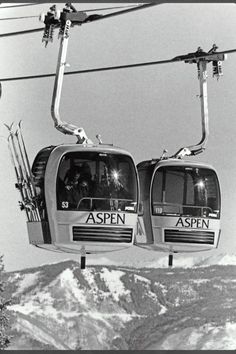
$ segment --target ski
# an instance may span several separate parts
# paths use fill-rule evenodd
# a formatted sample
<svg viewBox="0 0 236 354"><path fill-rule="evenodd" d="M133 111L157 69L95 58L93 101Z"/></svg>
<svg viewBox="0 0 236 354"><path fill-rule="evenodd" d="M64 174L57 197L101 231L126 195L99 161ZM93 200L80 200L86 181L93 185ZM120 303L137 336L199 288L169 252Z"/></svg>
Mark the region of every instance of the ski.
<svg viewBox="0 0 236 354"><path fill-rule="evenodd" d="M21 191L22 199L22 204L20 204L21 210L25 209L28 219L28 221L35 221L36 216L34 211L35 207L31 197L31 195L29 187L27 183L27 178L24 171L20 157L18 153L16 144L15 144L13 128L13 124L12 123L9 127L6 123L5 125L9 132L8 143L11 154L13 158L15 169L17 172L18 178L17 187Z"/></svg>
<svg viewBox="0 0 236 354"><path fill-rule="evenodd" d="M34 209L35 217L37 221L40 221L40 215L37 203L37 195L33 177L30 166L28 156L24 142L23 135L21 129L21 120L18 125L18 128L16 132L15 131L15 136L17 141L18 147L20 154L25 173L26 181L30 193L31 201L32 201L34 205Z"/></svg>
<svg viewBox="0 0 236 354"><path fill-rule="evenodd" d="M16 163L13 152L10 145L9 141L9 137L7 138L1 136L1 138L3 138L6 143L8 147L9 152L11 161L15 172L16 177L16 181L17 181L15 185L16 189L20 192L21 200L22 201L19 201L20 208L21 210L25 210L28 222L29 221L30 221L29 211L28 210L25 206L25 195L22 184L22 181L20 177Z"/></svg>

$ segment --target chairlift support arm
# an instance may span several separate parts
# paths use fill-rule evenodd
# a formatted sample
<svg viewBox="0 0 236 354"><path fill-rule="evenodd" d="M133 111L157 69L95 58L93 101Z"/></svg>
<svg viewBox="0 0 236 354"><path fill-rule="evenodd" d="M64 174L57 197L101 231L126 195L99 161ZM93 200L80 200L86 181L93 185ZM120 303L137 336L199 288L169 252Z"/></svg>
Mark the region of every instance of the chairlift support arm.
<svg viewBox="0 0 236 354"><path fill-rule="evenodd" d="M198 77L200 85L200 96L199 94L201 105L201 114L202 134L201 141L197 144L186 147L181 148L173 157L178 158L183 158L184 156L197 155L205 150L209 135L209 126L208 103L207 80L207 64L212 61L213 69L213 77L216 76L218 80L221 75L223 75L221 66L221 62L226 59L226 55L219 53L214 53L217 48L214 44L213 47L208 53L205 53L199 47L197 53L191 53L185 56L179 57L186 62L184 63L196 63L198 70ZM204 54L208 55L204 59ZM213 54L209 57L209 53ZM199 55L199 59L195 58ZM194 59L191 58L194 57Z"/></svg>
<svg viewBox="0 0 236 354"><path fill-rule="evenodd" d="M62 88L65 68L67 64L66 63L66 59L68 44L70 27L75 24L82 24L87 16L84 12L74 12L74 8L71 9L68 5L59 16L55 6L53 6L48 13L44 22L46 26L43 39L47 46L48 41L52 41L53 31L55 26L60 27L59 30L60 43L58 57L56 73L52 98L51 109L51 115L55 125L56 129L65 134L73 135L77 137L77 143L82 144L93 143L88 138L83 128L80 128L70 123L65 122L61 119L59 109L60 105Z"/></svg>

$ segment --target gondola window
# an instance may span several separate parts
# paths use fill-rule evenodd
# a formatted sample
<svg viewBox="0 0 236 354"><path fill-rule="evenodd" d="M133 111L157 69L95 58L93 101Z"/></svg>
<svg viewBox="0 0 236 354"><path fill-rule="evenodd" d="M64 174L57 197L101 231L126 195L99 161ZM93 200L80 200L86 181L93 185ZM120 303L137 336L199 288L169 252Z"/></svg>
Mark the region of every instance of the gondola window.
<svg viewBox="0 0 236 354"><path fill-rule="evenodd" d="M57 180L57 206L58 210L68 210L91 211L101 210L106 211L118 211L137 212L137 184L134 164L129 156L118 154L95 152L72 152L64 155L59 166Z"/></svg>
<svg viewBox="0 0 236 354"><path fill-rule="evenodd" d="M213 170L205 168L188 167L180 166L159 167L154 177L152 188L152 209L153 215L172 215L216 218L220 218L220 199L219 186L216 174Z"/></svg>

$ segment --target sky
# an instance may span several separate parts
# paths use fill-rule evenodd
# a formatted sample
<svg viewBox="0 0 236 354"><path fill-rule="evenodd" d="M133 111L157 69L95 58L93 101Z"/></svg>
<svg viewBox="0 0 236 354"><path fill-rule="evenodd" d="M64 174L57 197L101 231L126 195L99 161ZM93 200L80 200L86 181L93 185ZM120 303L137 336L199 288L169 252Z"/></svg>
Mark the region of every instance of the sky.
<svg viewBox="0 0 236 354"><path fill-rule="evenodd" d="M136 163L146 159L160 157L165 148L171 156L182 147L198 143L201 138L201 119L198 82L196 64L172 63L163 65L70 76L64 78L60 110L62 119L84 128L89 138L96 142L96 134L101 134L103 142L112 143L131 152ZM207 52L215 42L220 50L236 49L236 5L228 3L200 4L190 4L172 3L157 6L73 28L70 32L67 60L70 65L69 70L75 70L167 59L183 54L196 51L199 46ZM210 134L206 151L190 160L207 162L216 168L221 185L222 201L221 239L218 252L236 253L236 239L235 235L236 223L235 213L236 209L236 167L234 163L236 127L235 113L236 109L236 54L231 54L223 64L223 77L218 81L212 78L212 67L208 65L208 91ZM2 83L2 96L0 102L0 135L7 137L7 131L3 124L22 121L25 140L31 163L39 150L45 146L76 141L73 137L63 135L55 129L50 113L51 100L54 81L52 78ZM0 171L0 254L4 255L5 270L14 270L38 265L52 261L67 259L68 255L60 255L37 249L28 244L25 214L18 208L19 192L14 188L15 178L6 143L1 138ZM59 42L55 33L54 42L45 48L42 42L42 32L18 36L0 38L0 78L49 73L55 72L59 46ZM38 16L42 11L47 12L51 4L45 4L16 8L0 9L0 18L19 16ZM44 26L36 18L10 21L0 21L0 34ZM72 3L80 10L102 7L108 4ZM119 253L114 257L128 256L128 250L124 254ZM58 7L63 8L62 2Z"/></svg>

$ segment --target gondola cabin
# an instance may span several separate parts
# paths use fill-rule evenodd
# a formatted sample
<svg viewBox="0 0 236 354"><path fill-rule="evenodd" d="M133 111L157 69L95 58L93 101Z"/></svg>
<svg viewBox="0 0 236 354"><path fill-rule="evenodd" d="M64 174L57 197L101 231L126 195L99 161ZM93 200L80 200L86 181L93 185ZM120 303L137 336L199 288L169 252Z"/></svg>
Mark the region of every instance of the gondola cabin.
<svg viewBox="0 0 236 354"><path fill-rule="evenodd" d="M208 250L218 246L220 234L220 188L216 172L212 167L206 164L189 162L177 159L155 160L145 161L138 164L138 171L140 183L141 202L143 205L143 215L140 220L140 224L144 230L146 237L146 243L141 243L138 245L148 248L173 252L188 252Z"/></svg>
<svg viewBox="0 0 236 354"><path fill-rule="evenodd" d="M29 239L30 243L40 247L65 252L79 253L83 245L86 253L105 252L125 248L133 245L137 224L138 194L138 180L136 167L130 154L124 150L107 145L74 145L65 145L53 146L42 149L37 155L32 166L32 173L34 177L41 221L27 221Z"/></svg>

